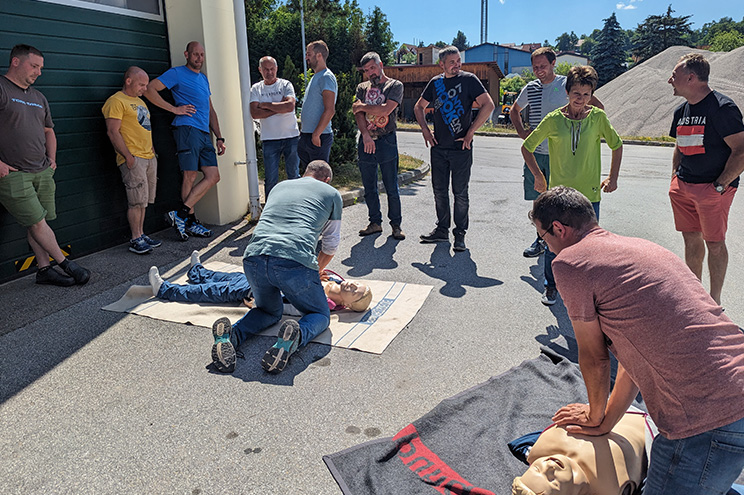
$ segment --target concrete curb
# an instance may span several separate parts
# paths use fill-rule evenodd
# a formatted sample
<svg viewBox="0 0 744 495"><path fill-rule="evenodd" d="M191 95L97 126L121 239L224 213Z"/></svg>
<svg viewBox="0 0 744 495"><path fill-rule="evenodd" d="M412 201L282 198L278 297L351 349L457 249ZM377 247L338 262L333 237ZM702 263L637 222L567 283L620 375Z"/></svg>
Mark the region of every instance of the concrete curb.
<svg viewBox="0 0 744 495"><path fill-rule="evenodd" d="M406 171L398 175L398 182L400 186L406 185L425 176L430 171L430 164L425 162L419 169L411 171ZM344 207L346 207L357 203L364 194L364 188L362 187L341 192ZM382 181L378 181L378 188L380 191L384 191L384 186Z"/></svg>

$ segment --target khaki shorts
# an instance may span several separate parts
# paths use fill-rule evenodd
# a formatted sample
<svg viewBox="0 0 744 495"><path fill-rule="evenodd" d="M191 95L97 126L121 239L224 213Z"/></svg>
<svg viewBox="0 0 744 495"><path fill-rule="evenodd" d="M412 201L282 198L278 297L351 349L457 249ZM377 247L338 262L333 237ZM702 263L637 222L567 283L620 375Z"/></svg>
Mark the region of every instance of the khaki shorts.
<svg viewBox="0 0 744 495"><path fill-rule="evenodd" d="M135 163L132 169L129 169L125 163L118 166L121 173L123 182L125 186L129 208L141 207L145 207L149 204L153 204L155 200L157 179L157 158L148 159L135 157Z"/></svg>
<svg viewBox="0 0 744 495"><path fill-rule="evenodd" d="M34 173L15 171L0 179L0 202L13 217L24 227L30 227L45 219L52 220L56 219L55 196L56 186L53 177L55 171L50 167L40 172Z"/></svg>

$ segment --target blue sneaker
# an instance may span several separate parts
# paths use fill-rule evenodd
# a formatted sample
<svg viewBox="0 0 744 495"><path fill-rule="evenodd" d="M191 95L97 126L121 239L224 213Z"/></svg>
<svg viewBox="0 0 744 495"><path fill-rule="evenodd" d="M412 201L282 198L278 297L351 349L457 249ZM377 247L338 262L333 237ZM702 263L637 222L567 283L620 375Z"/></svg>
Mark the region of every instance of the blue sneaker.
<svg viewBox="0 0 744 495"><path fill-rule="evenodd" d="M194 236L201 237L211 237L212 231L204 226L199 220L193 219L188 225L186 228L187 233Z"/></svg>
<svg viewBox="0 0 744 495"><path fill-rule="evenodd" d="M188 240L188 235L186 231L186 220L182 218L178 215L177 211L171 211L166 214L166 219L170 224L176 230L179 235L181 240L184 241Z"/></svg>
<svg viewBox="0 0 744 495"><path fill-rule="evenodd" d="M300 328L298 322L294 320L287 320L282 325L278 333L277 342L270 348L266 352L262 359L261 364L264 370L271 373L276 373L280 372L285 368L290 357L298 349L301 337Z"/></svg>
<svg viewBox="0 0 744 495"><path fill-rule="evenodd" d="M153 248L141 237L135 239L131 239L129 242L129 251L138 254L146 254L151 252Z"/></svg>
<svg viewBox="0 0 744 495"><path fill-rule="evenodd" d="M151 238L145 234L144 233L141 237L148 245L154 248L159 247L163 244L160 240L155 240Z"/></svg>
<svg viewBox="0 0 744 495"><path fill-rule="evenodd" d="M235 370L236 354L235 349L230 340L232 327L229 318L223 317L213 322L212 331L214 338L214 342L211 353L213 363L217 371L224 373L231 373Z"/></svg>

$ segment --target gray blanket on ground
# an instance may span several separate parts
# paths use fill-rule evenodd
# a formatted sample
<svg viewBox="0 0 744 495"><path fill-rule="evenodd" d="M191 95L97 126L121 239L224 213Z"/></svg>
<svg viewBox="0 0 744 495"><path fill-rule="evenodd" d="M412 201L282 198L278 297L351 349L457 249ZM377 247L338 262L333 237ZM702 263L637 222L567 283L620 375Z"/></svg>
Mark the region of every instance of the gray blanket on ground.
<svg viewBox="0 0 744 495"><path fill-rule="evenodd" d="M427 414L399 432L395 437L368 442L322 458L345 495L402 494L410 495L440 493L488 495L509 493L513 478L523 473L527 467L509 453L506 443L524 434L543 429L550 424L552 414L564 404L587 401L584 383L577 365L544 346L538 358L526 361L514 368L481 384L443 401Z"/></svg>

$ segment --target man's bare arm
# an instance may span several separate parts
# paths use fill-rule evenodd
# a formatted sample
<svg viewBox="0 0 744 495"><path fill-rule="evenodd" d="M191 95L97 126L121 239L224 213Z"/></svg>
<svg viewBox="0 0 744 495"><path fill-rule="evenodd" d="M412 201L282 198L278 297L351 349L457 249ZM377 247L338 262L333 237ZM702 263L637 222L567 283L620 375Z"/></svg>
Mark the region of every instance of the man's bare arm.
<svg viewBox="0 0 744 495"><path fill-rule="evenodd" d="M355 114L359 112L363 112L371 115L380 116L385 116L389 115L398 107L398 103L392 100L389 100L380 105L370 105L357 100L352 106L352 110Z"/></svg>
<svg viewBox="0 0 744 495"><path fill-rule="evenodd" d="M47 156L49 157L51 162L50 166L52 170L56 170L57 166L56 160L57 144L57 140L56 135L53 128L48 128L44 127L45 141L45 147Z"/></svg>
<svg viewBox="0 0 744 495"><path fill-rule="evenodd" d="M190 104L177 107L169 103L163 99L159 92L165 89L165 85L157 78L150 81L144 94L144 95L150 102L159 107L176 115L194 115L196 112L196 108Z"/></svg>
<svg viewBox="0 0 744 495"><path fill-rule="evenodd" d="M604 106L601 102L596 96L597 95L592 95L592 97L589 102L589 105L591 105L600 109L604 110Z"/></svg>
<svg viewBox="0 0 744 495"><path fill-rule="evenodd" d="M512 106L509 114L511 122L514 126L516 131L520 138L525 139L529 136L529 131L525 129L521 116L521 112L522 108L515 102Z"/></svg>
<svg viewBox="0 0 744 495"><path fill-rule="evenodd" d="M217 138L223 138L220 128L219 123L216 112L212 104L211 97L209 101L210 108L210 112L209 125L210 129ZM225 147L224 140L219 140L216 142L217 148L217 155L223 155L226 149Z"/></svg>
<svg viewBox="0 0 744 495"><path fill-rule="evenodd" d="M106 118L107 134L115 150L125 158L126 165L130 170L134 165L135 161L134 157L128 149L120 132L121 126L121 120L113 118Z"/></svg>
<svg viewBox="0 0 744 495"><path fill-rule="evenodd" d="M724 140L731 149L731 153L727 161L723 171L718 178L716 182L726 187L740 175L744 172L744 131L724 137Z"/></svg>
<svg viewBox="0 0 744 495"><path fill-rule="evenodd" d="M429 128L425 118L425 110L430 103L422 97L420 97L414 106L414 113L417 121L421 129L426 145L432 147L438 144L435 137Z"/></svg>
<svg viewBox="0 0 744 495"><path fill-rule="evenodd" d="M490 96L487 92L484 92L475 99L480 108L477 117L472 123L465 136L458 140L463 142L462 149L470 149L472 141L477 130L481 128L494 111L495 106Z"/></svg>
<svg viewBox="0 0 744 495"><path fill-rule="evenodd" d="M332 118L335 113L335 93L330 90L323 90L322 95L324 110L315 129L312 134L312 142L317 147L321 146L320 136L331 121Z"/></svg>

